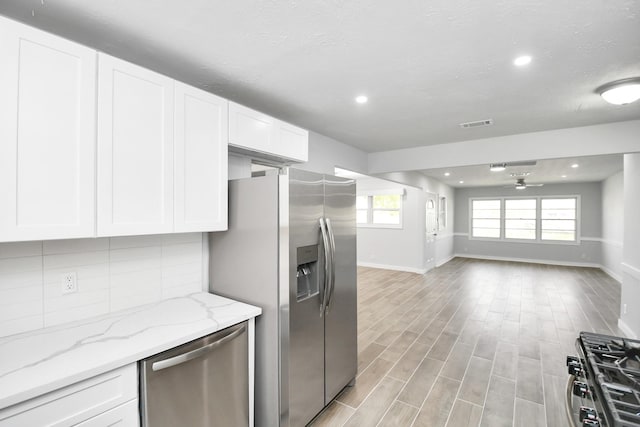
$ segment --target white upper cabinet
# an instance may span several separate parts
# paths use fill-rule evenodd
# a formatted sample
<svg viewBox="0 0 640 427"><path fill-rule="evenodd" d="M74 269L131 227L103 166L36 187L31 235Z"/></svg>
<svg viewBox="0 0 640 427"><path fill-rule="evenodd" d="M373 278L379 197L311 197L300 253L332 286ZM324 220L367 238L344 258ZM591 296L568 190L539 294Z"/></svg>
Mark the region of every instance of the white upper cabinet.
<svg viewBox="0 0 640 427"><path fill-rule="evenodd" d="M169 233L173 231L173 145L174 81L167 77L105 54L99 54L98 85L97 222L97 236L110 236Z"/></svg>
<svg viewBox="0 0 640 427"><path fill-rule="evenodd" d="M175 81L175 192L174 224L176 232L215 231L227 229L227 175L228 101L212 94Z"/></svg>
<svg viewBox="0 0 640 427"><path fill-rule="evenodd" d="M278 155L299 161L304 162L308 161L308 131L284 122L278 120L277 127L279 143L274 151Z"/></svg>
<svg viewBox="0 0 640 427"><path fill-rule="evenodd" d="M308 132L302 129L233 102L229 102L229 146L234 151L259 157L264 157L271 160L278 159L288 162L306 162L308 158Z"/></svg>
<svg viewBox="0 0 640 427"><path fill-rule="evenodd" d="M237 147L265 153L273 153L275 142L275 119L262 113L229 101L229 145Z"/></svg>
<svg viewBox="0 0 640 427"><path fill-rule="evenodd" d="M95 233L95 118L96 52L75 43L6 19L0 18L0 132L0 193L3 197L0 212L0 241L11 241L90 237Z"/></svg>

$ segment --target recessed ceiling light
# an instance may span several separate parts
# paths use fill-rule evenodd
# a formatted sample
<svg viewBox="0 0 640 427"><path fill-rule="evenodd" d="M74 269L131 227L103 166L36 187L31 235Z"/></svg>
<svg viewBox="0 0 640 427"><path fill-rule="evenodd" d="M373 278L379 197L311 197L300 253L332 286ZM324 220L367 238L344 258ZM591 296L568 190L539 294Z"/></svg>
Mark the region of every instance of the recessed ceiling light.
<svg viewBox="0 0 640 427"><path fill-rule="evenodd" d="M360 95L355 98L356 103L363 104L368 102L368 97L364 95Z"/></svg>
<svg viewBox="0 0 640 427"><path fill-rule="evenodd" d="M465 182L462 180L460 180L459 183L462 184Z"/></svg>
<svg viewBox="0 0 640 427"><path fill-rule="evenodd" d="M563 175L560 177L564 178L567 178L567 175Z"/></svg>
<svg viewBox="0 0 640 427"><path fill-rule="evenodd" d="M636 78L624 79L612 82L599 87L596 92L600 94L605 101L615 105L620 105L629 104L640 99L640 77Z"/></svg>
<svg viewBox="0 0 640 427"><path fill-rule="evenodd" d="M532 61L532 57L527 55L523 55L516 58L513 62L515 66L521 67L527 65Z"/></svg>
<svg viewBox="0 0 640 427"><path fill-rule="evenodd" d="M450 172L445 172L444 175L445 176L447 177L451 175Z"/></svg>
<svg viewBox="0 0 640 427"><path fill-rule="evenodd" d="M490 171L494 172L498 172L503 171L506 169L506 163L499 163L495 164L490 164Z"/></svg>
<svg viewBox="0 0 640 427"><path fill-rule="evenodd" d="M570 166L573 168L578 168L579 166L579 164L575 163Z"/></svg>

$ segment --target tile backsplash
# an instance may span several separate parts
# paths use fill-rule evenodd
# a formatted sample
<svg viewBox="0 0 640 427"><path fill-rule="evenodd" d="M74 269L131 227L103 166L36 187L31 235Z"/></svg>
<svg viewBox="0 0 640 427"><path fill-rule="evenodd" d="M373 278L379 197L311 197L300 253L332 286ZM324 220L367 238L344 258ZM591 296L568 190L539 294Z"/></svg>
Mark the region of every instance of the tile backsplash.
<svg viewBox="0 0 640 427"><path fill-rule="evenodd" d="M0 243L0 337L86 318L203 290L203 244L206 240L201 233L159 235L6 243ZM78 292L63 295L61 291L62 274L76 272Z"/></svg>

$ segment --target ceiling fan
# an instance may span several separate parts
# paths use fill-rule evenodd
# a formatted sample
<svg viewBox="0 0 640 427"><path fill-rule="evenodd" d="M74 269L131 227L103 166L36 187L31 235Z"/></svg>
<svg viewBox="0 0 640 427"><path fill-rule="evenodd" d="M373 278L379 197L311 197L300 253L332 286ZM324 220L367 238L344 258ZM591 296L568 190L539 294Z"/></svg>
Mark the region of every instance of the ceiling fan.
<svg viewBox="0 0 640 427"><path fill-rule="evenodd" d="M539 187L545 185L543 184L527 184L524 179L525 178L521 178L516 180L515 187L518 190L525 189L528 187ZM506 185L505 188L511 188L514 186L512 185Z"/></svg>

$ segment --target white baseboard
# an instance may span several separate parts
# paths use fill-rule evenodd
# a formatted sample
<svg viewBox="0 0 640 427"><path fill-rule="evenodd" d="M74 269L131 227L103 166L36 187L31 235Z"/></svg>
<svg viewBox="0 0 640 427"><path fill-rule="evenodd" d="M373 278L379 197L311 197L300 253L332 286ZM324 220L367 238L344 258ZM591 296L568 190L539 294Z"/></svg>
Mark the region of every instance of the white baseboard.
<svg viewBox="0 0 640 427"><path fill-rule="evenodd" d="M635 279L640 280L640 269L627 263L623 262L621 264L623 272L625 272L630 275L634 277Z"/></svg>
<svg viewBox="0 0 640 427"><path fill-rule="evenodd" d="M441 261L436 263L436 267L439 267L447 263L456 257L456 255L454 254L449 257Z"/></svg>
<svg viewBox="0 0 640 427"><path fill-rule="evenodd" d="M585 263L565 261L532 259L509 257L479 255L463 253L463 254L458 253L453 256L456 257L487 260L515 262L542 264L578 267L582 267L601 268L600 264L590 263Z"/></svg>
<svg viewBox="0 0 640 427"><path fill-rule="evenodd" d="M627 337L627 338L634 339L638 339L638 337L635 333L622 319L618 319L618 326Z"/></svg>
<svg viewBox="0 0 640 427"><path fill-rule="evenodd" d="M398 271L408 272L420 274L424 274L428 271L425 269L421 269L405 266L400 266L381 264L372 263L364 262L358 262L357 265L362 267L366 267L382 269Z"/></svg>
<svg viewBox="0 0 640 427"><path fill-rule="evenodd" d="M608 268L602 265L600 265L600 269L608 275L615 280L620 283L622 283L622 276L618 274L617 274Z"/></svg>

